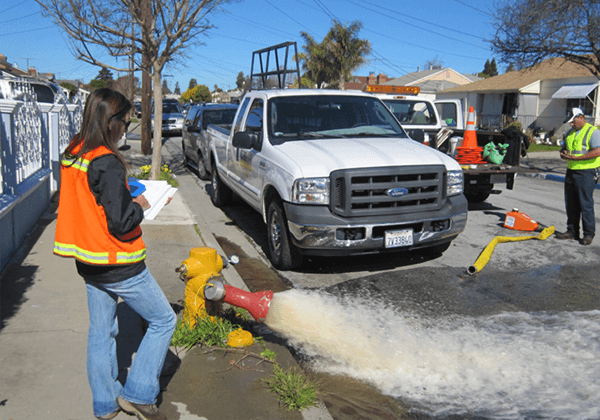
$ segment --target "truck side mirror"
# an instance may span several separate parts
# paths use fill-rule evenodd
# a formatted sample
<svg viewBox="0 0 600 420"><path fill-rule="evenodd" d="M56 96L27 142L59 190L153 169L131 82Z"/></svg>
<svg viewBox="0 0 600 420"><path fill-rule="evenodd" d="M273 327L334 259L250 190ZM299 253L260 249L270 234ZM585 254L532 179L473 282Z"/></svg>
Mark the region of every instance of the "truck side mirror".
<svg viewBox="0 0 600 420"><path fill-rule="evenodd" d="M250 131L241 131L234 134L232 141L232 145L237 148L247 149L251 149L256 148L259 143L258 135L254 132Z"/></svg>
<svg viewBox="0 0 600 420"><path fill-rule="evenodd" d="M424 130L420 129L408 129L410 130L406 130L410 138L421 143L424 143L425 139L425 137Z"/></svg>

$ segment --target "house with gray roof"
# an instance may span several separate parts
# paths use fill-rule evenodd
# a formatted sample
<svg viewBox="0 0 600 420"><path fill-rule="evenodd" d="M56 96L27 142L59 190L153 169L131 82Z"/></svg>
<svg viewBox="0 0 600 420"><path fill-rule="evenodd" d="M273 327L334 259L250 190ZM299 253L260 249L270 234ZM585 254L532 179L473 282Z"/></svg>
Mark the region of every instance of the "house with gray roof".
<svg viewBox="0 0 600 420"><path fill-rule="evenodd" d="M409 73L403 76L383 82L382 85L411 86L416 86L421 89L419 95L427 97L431 99L436 99L437 91L444 90L454 87L466 85L482 79L476 75L462 74L450 68L443 68L440 66L425 70Z"/></svg>
<svg viewBox="0 0 600 420"><path fill-rule="evenodd" d="M524 130L539 127L550 135L560 139L571 128L562 122L573 107L579 107L584 111L587 121L595 125L600 124L600 114L597 106L599 80L585 67L568 61L563 58L553 58L527 69L515 71L437 92L437 99L461 99L464 107L463 111L466 118L470 106L474 107L477 118L476 125L483 129L500 130L515 119L520 122Z"/></svg>

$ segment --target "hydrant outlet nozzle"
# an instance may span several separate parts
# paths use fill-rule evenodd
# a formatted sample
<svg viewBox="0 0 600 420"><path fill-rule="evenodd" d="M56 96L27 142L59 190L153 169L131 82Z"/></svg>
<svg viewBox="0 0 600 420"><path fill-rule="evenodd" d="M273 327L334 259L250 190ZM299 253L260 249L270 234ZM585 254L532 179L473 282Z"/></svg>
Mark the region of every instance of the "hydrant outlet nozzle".
<svg viewBox="0 0 600 420"><path fill-rule="evenodd" d="M206 299L213 301L222 301L225 296L226 292L224 284L220 281L216 280L211 280L209 284L204 287L204 295Z"/></svg>

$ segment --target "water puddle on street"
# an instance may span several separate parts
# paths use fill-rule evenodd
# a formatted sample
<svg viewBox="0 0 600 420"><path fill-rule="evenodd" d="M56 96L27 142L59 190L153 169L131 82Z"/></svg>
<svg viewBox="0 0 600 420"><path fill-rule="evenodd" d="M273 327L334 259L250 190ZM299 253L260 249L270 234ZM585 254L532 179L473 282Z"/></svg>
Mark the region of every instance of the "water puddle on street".
<svg viewBox="0 0 600 420"><path fill-rule="evenodd" d="M320 290L294 289L261 261L243 258L248 267L238 270L252 291L269 289L276 291L265 324L269 329L286 338L311 378L321 383L321 397L334 419L493 419L600 419L600 288L595 275L600 267L547 267L541 270L516 273L486 271L475 276L466 276L463 269L425 268L372 275ZM235 245L218 238L226 252L243 254Z"/></svg>
<svg viewBox="0 0 600 420"><path fill-rule="evenodd" d="M387 307L371 300L360 301L357 297L341 298L315 291L291 290L275 294L265 324L273 330L286 337L292 345L310 358L311 370L365 382L414 411L433 417L462 416L498 419L543 418L600 418L600 311L545 313L506 312L483 317L457 316L428 317Z"/></svg>

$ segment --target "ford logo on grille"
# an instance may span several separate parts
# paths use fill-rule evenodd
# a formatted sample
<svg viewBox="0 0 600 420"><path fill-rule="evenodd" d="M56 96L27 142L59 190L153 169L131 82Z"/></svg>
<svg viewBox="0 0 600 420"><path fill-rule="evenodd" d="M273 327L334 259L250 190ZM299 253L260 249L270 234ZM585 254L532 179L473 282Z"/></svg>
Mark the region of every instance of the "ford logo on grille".
<svg viewBox="0 0 600 420"><path fill-rule="evenodd" d="M407 195L409 192L407 189L403 188L391 188L393 189L389 189L385 192L388 196L393 197L399 197Z"/></svg>

